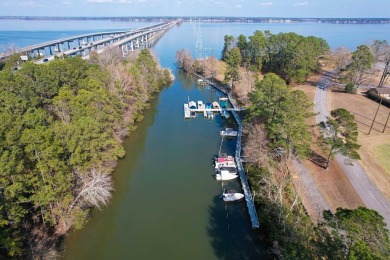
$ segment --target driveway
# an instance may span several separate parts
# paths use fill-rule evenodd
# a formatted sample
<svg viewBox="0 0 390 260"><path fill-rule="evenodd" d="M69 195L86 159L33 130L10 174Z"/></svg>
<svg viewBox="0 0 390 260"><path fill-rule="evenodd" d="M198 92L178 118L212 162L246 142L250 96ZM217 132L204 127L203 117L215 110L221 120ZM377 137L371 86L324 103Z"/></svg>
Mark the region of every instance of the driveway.
<svg viewBox="0 0 390 260"><path fill-rule="evenodd" d="M387 225L388 229L390 229L390 203L371 181L364 170L361 166L358 161L352 160L340 154L335 157L341 167L355 189L363 201L367 208L373 209L383 216ZM330 78L333 74L330 72L326 72L321 80L318 84L315 94L314 107L315 112L319 113L316 117L317 123L324 121L329 114L327 103L327 98L328 88L330 85Z"/></svg>

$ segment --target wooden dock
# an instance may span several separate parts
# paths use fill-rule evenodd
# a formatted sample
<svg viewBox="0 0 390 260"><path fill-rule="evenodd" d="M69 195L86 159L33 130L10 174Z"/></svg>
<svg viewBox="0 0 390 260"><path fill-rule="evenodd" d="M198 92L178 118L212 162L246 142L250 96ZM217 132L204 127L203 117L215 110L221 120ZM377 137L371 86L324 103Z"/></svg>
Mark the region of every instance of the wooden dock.
<svg viewBox="0 0 390 260"><path fill-rule="evenodd" d="M238 126L238 131L236 149L235 158L240 179L243 191L244 191L245 199L249 214L252 226L252 229L259 229L260 225L252 194L251 193L241 158L241 152L242 124L241 120L236 112L241 110L237 105L235 101L230 94L226 89L222 88L216 84L211 82L199 75L195 73L193 74L209 84L211 86L226 94L230 102L233 106L233 108L227 110L231 111L236 122Z"/></svg>

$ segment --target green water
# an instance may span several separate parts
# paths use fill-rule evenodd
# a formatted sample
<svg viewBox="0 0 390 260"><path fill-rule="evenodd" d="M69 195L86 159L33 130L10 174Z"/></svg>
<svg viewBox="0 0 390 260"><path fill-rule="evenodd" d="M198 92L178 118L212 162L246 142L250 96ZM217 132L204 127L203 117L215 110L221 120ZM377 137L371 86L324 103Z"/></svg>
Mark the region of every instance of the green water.
<svg viewBox="0 0 390 260"><path fill-rule="evenodd" d="M213 120L206 119L200 114L193 120L184 119L183 103L189 100L208 102L217 100L219 93L208 87L199 87L195 85L196 79L178 71L173 64L175 52L186 42L172 44L173 39L177 38L180 33L188 34L191 28L175 28L166 34L153 49L163 65L171 67L176 77L175 83L161 91L152 102L137 130L125 141L126 157L120 161L114 173L115 191L109 206L100 211L95 211L90 221L83 230L70 233L65 244L65 259L259 259L264 258L263 246L257 242L251 228L245 202L226 204L218 198L224 188L240 190L239 180L222 183L215 180L213 176L212 158L218 151L234 153L235 139L221 141L219 131L227 127L235 127L232 117L228 120L222 118L217 114Z"/></svg>

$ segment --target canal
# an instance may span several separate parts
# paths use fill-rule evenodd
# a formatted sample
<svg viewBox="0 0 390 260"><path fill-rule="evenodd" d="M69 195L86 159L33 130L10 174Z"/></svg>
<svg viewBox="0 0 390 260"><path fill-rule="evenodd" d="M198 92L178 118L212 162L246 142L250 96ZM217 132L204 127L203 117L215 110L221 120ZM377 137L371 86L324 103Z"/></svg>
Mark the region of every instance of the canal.
<svg viewBox="0 0 390 260"><path fill-rule="evenodd" d="M221 146L219 131L227 127L235 127L232 117L228 119L222 118L218 115L212 120L206 119L200 114L192 120L184 119L183 110L183 103L189 100L208 102L216 100L221 94L209 87L202 87L195 85L197 80L176 69L175 54L178 49L190 49L197 56L193 28L189 22L168 31L153 49L162 66L171 68L176 78L171 86L163 88L151 103L149 109L145 112L144 119L125 142L126 156L119 163L114 173L115 189L110 205L101 211L95 210L90 221L83 230L70 233L65 243L65 259L264 259L264 247L257 241L251 228L245 202L229 204L224 203L219 197L224 189L240 189L239 179L223 183L215 181L213 174L212 158L219 150L234 154L235 139L224 139ZM204 47L211 47L209 51L219 57L223 43L223 37L227 32L215 28L205 29L203 41Z"/></svg>

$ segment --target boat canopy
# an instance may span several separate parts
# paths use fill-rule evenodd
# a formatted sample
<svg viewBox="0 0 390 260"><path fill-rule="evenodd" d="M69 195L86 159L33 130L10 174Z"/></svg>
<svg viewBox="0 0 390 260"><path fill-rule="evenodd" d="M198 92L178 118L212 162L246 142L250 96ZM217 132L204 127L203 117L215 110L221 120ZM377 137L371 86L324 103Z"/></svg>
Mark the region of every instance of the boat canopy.
<svg viewBox="0 0 390 260"><path fill-rule="evenodd" d="M196 102L192 101L190 101L189 104L189 108L192 109L196 109L197 107Z"/></svg>

